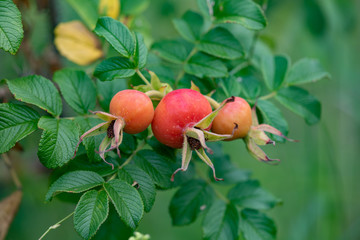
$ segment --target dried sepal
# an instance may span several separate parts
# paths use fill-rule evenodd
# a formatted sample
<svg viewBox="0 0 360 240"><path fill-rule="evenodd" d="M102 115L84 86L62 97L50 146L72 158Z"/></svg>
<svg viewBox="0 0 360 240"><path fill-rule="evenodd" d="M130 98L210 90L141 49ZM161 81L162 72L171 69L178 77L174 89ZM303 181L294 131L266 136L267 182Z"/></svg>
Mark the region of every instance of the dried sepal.
<svg viewBox="0 0 360 240"><path fill-rule="evenodd" d="M182 151L182 161L181 168L179 168L173 173L171 177L171 181L174 181L175 174L180 171L186 171L189 165L192 155L192 151L188 142L188 140L185 134L184 135L184 139Z"/></svg>
<svg viewBox="0 0 360 240"><path fill-rule="evenodd" d="M202 160L211 168L213 172L213 176L216 181L223 181L223 179L221 178L217 178L216 175L215 168L212 162L208 156L206 154L203 148L201 148L197 150L195 148L195 151L201 160Z"/></svg>
<svg viewBox="0 0 360 240"><path fill-rule="evenodd" d="M246 137L245 140L246 146L248 151L252 156L260 161L271 163L275 162L276 163L280 161L279 159L273 159L269 158L265 152L258 146L252 138Z"/></svg>

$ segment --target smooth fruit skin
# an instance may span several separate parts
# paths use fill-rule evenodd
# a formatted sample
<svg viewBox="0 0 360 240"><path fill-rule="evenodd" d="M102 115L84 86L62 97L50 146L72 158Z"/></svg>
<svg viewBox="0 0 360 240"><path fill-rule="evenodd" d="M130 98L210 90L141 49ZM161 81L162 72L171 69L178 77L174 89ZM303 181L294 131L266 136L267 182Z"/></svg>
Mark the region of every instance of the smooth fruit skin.
<svg viewBox="0 0 360 240"><path fill-rule="evenodd" d="M220 134L231 134L234 128L235 122L238 126L238 128L235 132L233 137L226 140L228 141L236 139L245 137L249 131L252 124L251 109L250 105L244 99L239 97L235 97L235 101L226 104L223 109L222 108L215 118L213 122L211 130L215 133Z"/></svg>
<svg viewBox="0 0 360 240"><path fill-rule="evenodd" d="M154 116L154 110L152 102L150 98L145 94L139 91L135 90L124 90L117 93L112 99L110 103L110 113L116 116L119 116L123 118L125 122L124 132L131 134L136 134L141 132L145 130L151 123Z"/></svg>
<svg viewBox="0 0 360 240"><path fill-rule="evenodd" d="M194 90L188 89L179 89L171 92L162 99L156 108L154 118L152 124L152 130L155 137L162 143L173 148L182 148L183 142L183 133L186 127L191 127L196 123L212 112L211 106L205 97L200 93Z"/></svg>

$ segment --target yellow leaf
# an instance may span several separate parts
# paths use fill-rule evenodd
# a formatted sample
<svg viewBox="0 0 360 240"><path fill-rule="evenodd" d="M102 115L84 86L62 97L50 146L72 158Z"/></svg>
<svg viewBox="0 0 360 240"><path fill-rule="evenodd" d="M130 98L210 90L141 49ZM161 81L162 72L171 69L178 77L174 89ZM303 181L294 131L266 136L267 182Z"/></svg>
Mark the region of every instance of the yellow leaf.
<svg viewBox="0 0 360 240"><path fill-rule="evenodd" d="M87 65L93 62L103 56L103 52L100 48L100 43L96 36L92 33L79 21L70 21L72 22L61 23L54 29L55 35L55 45L61 54L71 61L77 64L82 65Z"/></svg>
<svg viewBox="0 0 360 240"><path fill-rule="evenodd" d="M117 19L119 15L120 7L120 0L100 0L99 8L99 12L101 15L108 16L114 19Z"/></svg>

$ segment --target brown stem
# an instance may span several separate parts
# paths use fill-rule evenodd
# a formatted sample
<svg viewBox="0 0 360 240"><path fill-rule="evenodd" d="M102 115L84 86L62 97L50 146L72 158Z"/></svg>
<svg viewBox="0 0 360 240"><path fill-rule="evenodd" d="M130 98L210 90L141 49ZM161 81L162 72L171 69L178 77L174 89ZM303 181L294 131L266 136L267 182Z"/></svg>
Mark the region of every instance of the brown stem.
<svg viewBox="0 0 360 240"><path fill-rule="evenodd" d="M11 175L13 181L16 186L18 190L22 189L22 185L14 168L9 157L6 153L4 153L1 155Z"/></svg>

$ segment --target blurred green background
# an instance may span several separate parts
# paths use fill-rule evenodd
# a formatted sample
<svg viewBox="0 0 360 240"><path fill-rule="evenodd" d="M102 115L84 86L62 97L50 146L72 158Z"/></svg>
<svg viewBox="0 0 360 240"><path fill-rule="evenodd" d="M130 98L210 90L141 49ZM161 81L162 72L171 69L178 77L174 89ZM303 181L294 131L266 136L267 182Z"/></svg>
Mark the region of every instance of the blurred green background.
<svg viewBox="0 0 360 240"><path fill-rule="evenodd" d="M278 240L324 239L355 240L360 239L360 162L357 158L360 154L360 109L357 105L360 101L360 0L269 0L267 11L269 25L262 33L263 38L270 42L275 53L285 53L290 56L293 62L303 57L318 58L323 65L332 75L332 79L310 84L308 90L322 102L323 109L321 122L314 126L307 126L303 120L282 108L283 112L289 123L290 131L289 136L301 141L297 143L279 144L275 147L267 147L269 155L283 160L279 166L271 166L255 161L245 150L241 141L237 141L226 144L225 148L237 165L253 172L253 177L260 180L264 188L283 200L283 204L267 213L275 219L278 230ZM49 204L44 204L44 197L47 190L49 172L41 166L36 156L36 141L28 138L22 142L24 152L15 152L11 154L24 187L24 198L17 216L11 227L7 239L37 239L48 227L64 217L74 209L74 205L56 200ZM146 214L138 231L150 234L154 240L171 239L201 239L201 220L197 220L194 224L184 227L172 227L168 206L174 190L158 193L152 213ZM29 25L35 26L31 33L26 33L30 40L27 46L35 49L32 58L36 59L46 48L47 44L52 38L51 34L52 22L72 18L76 15L68 9L64 1L58 0L56 10L58 17L49 16L49 9L41 4L47 1L38 1L38 8L34 7L35 1L30 1L30 8L24 14L24 21ZM197 9L195 0L151 0L151 4L145 12L144 17L154 40L177 36L170 19L181 16L187 9ZM34 72L26 54L19 54L15 58L0 50L0 79L13 78ZM80 239L75 231L71 220L67 220L60 228L49 233L46 239ZM0 198L7 196L14 188L4 163L0 160ZM31 136L37 140L40 136L40 130Z"/></svg>

